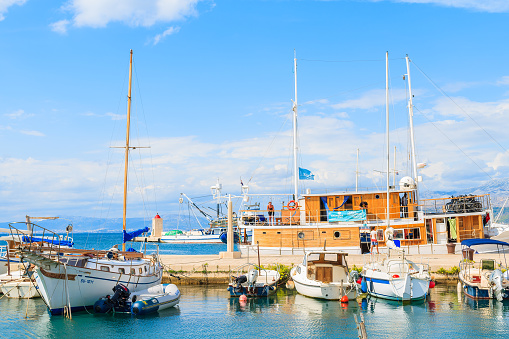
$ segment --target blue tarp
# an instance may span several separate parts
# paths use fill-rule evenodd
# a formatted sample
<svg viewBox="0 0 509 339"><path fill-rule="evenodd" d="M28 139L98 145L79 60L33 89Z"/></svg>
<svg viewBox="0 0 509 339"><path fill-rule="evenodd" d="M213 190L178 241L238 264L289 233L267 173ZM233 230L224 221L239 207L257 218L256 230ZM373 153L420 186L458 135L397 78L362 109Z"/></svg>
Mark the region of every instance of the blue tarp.
<svg viewBox="0 0 509 339"><path fill-rule="evenodd" d="M145 228L130 232L129 233L124 230L123 233L123 241L124 243L129 241L138 236L141 235L141 234L149 231L149 229L150 228L146 227Z"/></svg>
<svg viewBox="0 0 509 339"><path fill-rule="evenodd" d="M362 209L364 210L359 210L337 211L329 211L327 212L328 216L328 221L330 222L351 221L359 221L366 220L366 210Z"/></svg>
<svg viewBox="0 0 509 339"><path fill-rule="evenodd" d="M32 237L24 235L22 238L22 241L25 242L29 243L34 242L41 242L41 241L49 243L54 245L58 245L63 246L72 247L74 243L72 241L64 240L60 240L56 239L54 240L46 238L42 238Z"/></svg>
<svg viewBox="0 0 509 339"><path fill-rule="evenodd" d="M497 240L491 239L468 239L461 242L462 247L463 246L467 246L469 247L477 245L496 245L509 246L509 243Z"/></svg>

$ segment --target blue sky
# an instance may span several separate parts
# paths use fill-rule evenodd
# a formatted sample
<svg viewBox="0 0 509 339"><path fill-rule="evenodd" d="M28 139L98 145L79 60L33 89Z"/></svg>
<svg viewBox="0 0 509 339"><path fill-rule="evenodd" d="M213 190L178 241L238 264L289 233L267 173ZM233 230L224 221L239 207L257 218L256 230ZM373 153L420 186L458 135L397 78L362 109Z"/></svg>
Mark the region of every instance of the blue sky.
<svg viewBox="0 0 509 339"><path fill-rule="evenodd" d="M249 183L252 193L291 192L291 101L294 96L293 54L296 49L298 64L299 137L300 165L314 172L316 181L302 184L314 192L355 186L355 153L360 148L361 187L383 186L383 178L375 170L384 170L385 134L385 52L389 51L391 91L391 150L396 146L399 178L408 173L408 116L406 107L405 54L410 55L418 162L424 162L422 190L431 191L471 188L493 179L505 179L509 170L508 135L509 92L508 47L509 3L501 0L399 0L318 1L78 0L62 1L0 0L0 75L0 144L0 221L23 220L24 215L78 215L94 217L121 217L122 152L109 147L124 144L129 49L134 51L135 77L133 95L133 144L152 148L133 151L128 215L135 217L177 211L180 191L192 196L205 195L219 177L226 192L238 193L240 178Z"/></svg>

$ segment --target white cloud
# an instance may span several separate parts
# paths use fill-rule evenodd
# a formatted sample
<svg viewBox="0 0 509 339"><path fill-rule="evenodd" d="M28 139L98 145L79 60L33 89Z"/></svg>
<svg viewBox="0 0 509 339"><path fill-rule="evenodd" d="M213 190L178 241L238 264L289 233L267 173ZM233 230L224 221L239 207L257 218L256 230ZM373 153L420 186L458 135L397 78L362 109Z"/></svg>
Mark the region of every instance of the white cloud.
<svg viewBox="0 0 509 339"><path fill-rule="evenodd" d="M497 85L509 85L509 76L504 76L499 80L497 81Z"/></svg>
<svg viewBox="0 0 509 339"><path fill-rule="evenodd" d="M70 21L68 20L61 20L54 23L50 24L51 30L60 34L66 34L67 32L67 28L70 23Z"/></svg>
<svg viewBox="0 0 509 339"><path fill-rule="evenodd" d="M21 109L11 113L5 114L4 114L5 116L10 118L11 119L23 119L34 116L33 114L27 114Z"/></svg>
<svg viewBox="0 0 509 339"><path fill-rule="evenodd" d="M9 7L13 6L14 5L22 5L26 3L26 0L0 0L0 21L4 20L5 18L4 14L8 11Z"/></svg>
<svg viewBox="0 0 509 339"><path fill-rule="evenodd" d="M505 0L390 0L394 2L407 3L434 4L440 6L461 8L485 12L498 13L509 12L509 2Z"/></svg>
<svg viewBox="0 0 509 339"><path fill-rule="evenodd" d="M20 133L27 135L33 136L37 136L41 137L46 135L42 133L42 132L30 130L21 130Z"/></svg>
<svg viewBox="0 0 509 339"><path fill-rule="evenodd" d="M347 100L336 104L330 105L335 109L371 109L381 106L385 105L386 101L386 93L384 89L375 89L369 91L365 93L357 99L353 99ZM406 94L405 90L397 89L393 89L390 93L390 97L391 103L399 102L406 99Z"/></svg>
<svg viewBox="0 0 509 339"><path fill-rule="evenodd" d="M180 31L180 27L176 26L178 27L170 27L167 29L162 33L155 36L153 40L153 45L154 45L158 44L161 40L167 36L177 33Z"/></svg>
<svg viewBox="0 0 509 339"><path fill-rule="evenodd" d="M196 6L200 0L146 0L142 1L128 0L70 0L63 8L73 14L72 25L76 27L85 27L102 28L113 22L120 22L135 27L141 26L145 27L149 27L159 23L171 22L184 19L188 17L197 15Z"/></svg>

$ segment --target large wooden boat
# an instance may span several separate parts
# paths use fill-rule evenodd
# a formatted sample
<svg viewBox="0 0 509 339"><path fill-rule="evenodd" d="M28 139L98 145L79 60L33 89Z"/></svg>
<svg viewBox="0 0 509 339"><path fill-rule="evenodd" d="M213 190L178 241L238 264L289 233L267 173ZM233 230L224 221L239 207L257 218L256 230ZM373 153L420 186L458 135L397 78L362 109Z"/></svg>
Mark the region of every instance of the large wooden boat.
<svg viewBox="0 0 509 339"><path fill-rule="evenodd" d="M297 90L295 90L294 113L294 170L294 193L286 195L286 201L275 211L274 222L267 222L268 210L258 210L253 217L253 210L245 209L240 211L238 223L241 231L252 231L252 245L259 245L261 253L284 254L294 254L323 248L326 243L328 249L345 251L351 253L363 253L370 252L370 232L374 229L377 233L378 246L384 248L386 240L384 236L385 230L390 226L394 228L394 238L410 253L446 253L454 250L455 245L465 239L484 238L484 227L489 226L492 209L489 194L433 199L420 199L418 184L420 180L415 155L415 144L413 140L412 103L411 87L409 81L409 107L412 162L412 174L399 180L399 186L389 184L389 159L387 155L387 185L386 189L358 190L357 182L354 189L336 192L316 193L308 191L301 195L298 189L299 173L297 162L296 120L297 116ZM243 253L257 250L249 244L244 244L239 247ZM410 81L409 60L407 56L407 74ZM245 193L244 201L249 201L250 197ZM387 120L387 136L386 145L389 147ZM297 71L295 58L295 85ZM245 186L244 193L249 189Z"/></svg>

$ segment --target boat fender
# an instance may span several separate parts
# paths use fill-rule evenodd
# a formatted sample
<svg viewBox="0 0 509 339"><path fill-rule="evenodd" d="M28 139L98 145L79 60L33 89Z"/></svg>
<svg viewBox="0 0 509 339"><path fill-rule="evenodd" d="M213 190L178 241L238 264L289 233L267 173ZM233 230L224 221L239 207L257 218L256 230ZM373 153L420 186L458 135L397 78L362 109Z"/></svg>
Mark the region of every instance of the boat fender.
<svg viewBox="0 0 509 339"><path fill-rule="evenodd" d="M341 299L341 303L348 303L349 301L349 299L347 295L344 295Z"/></svg>
<svg viewBox="0 0 509 339"><path fill-rule="evenodd" d="M247 296L243 294L243 296L242 294L239 298L239 301L244 302L248 301L247 300Z"/></svg>
<svg viewBox="0 0 509 339"><path fill-rule="evenodd" d="M361 285L361 289L362 293L366 293L367 291L367 283L365 277L363 277L362 280Z"/></svg>
<svg viewBox="0 0 509 339"><path fill-rule="evenodd" d="M434 288L436 284L435 283L432 279L429 284L429 288Z"/></svg>
<svg viewBox="0 0 509 339"><path fill-rule="evenodd" d="M393 277L391 278L397 278L401 277L397 274L395 274L391 276Z"/></svg>
<svg viewBox="0 0 509 339"><path fill-rule="evenodd" d="M287 207L288 209L293 211L294 210L297 208L298 208L298 203L294 200L292 200L288 202Z"/></svg>

